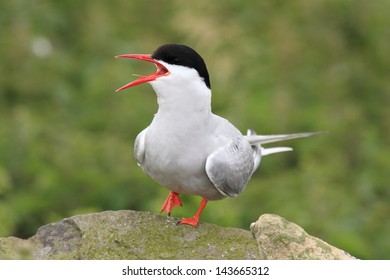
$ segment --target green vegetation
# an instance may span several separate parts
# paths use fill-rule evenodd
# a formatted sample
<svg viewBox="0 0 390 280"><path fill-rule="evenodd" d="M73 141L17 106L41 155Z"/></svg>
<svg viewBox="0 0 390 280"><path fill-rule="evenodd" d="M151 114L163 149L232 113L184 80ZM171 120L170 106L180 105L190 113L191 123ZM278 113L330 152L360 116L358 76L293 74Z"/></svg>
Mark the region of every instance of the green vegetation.
<svg viewBox="0 0 390 280"><path fill-rule="evenodd" d="M115 89L133 79L132 73L150 73L155 68L140 62L114 59L115 55L126 53L149 53L162 43L175 42L190 45L200 53L206 61L211 76L214 112L227 118L243 131L250 127L262 134L328 130L329 134L284 143L294 147L294 152L266 157L245 191L238 198L209 203L201 219L219 225L246 228L263 213L275 213L300 225L310 234L319 237L359 258L390 259L390 108L390 28L390 1L310 0L288 1L148 1L144 0L82 1L37 1L18 0L0 2L0 236L28 237L35 233L39 226L76 214L106 210L129 209L158 212L168 192L145 175L135 162L132 153L134 139L139 132L149 124L157 107L151 86L145 85L115 94ZM184 208L174 210L173 216L192 216L197 208L201 198L183 196Z"/></svg>

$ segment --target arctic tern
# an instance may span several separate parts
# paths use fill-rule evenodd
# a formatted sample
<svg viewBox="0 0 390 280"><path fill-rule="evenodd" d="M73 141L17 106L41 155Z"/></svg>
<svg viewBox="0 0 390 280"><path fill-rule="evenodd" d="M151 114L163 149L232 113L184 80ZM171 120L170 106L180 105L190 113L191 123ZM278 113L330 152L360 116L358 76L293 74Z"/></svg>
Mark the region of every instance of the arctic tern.
<svg viewBox="0 0 390 280"><path fill-rule="evenodd" d="M262 156L281 152L292 151L290 147L281 147L265 148L261 145L292 139L311 136L323 132L270 135L256 135L254 131L250 130L244 135L226 119L212 113L211 108L211 86L208 72L204 61L198 53L188 46L176 44L167 44L159 47L151 54L124 54L115 57L136 59L152 63L157 67L157 71L151 75L143 76L138 75L138 79L123 86L115 91L119 91L145 83L150 83L157 95L158 109L150 125L141 132L136 138L134 148L135 157L142 170L156 181L170 190L169 194L162 207L161 212L165 211L170 215L174 206L182 206L179 194L200 195L202 199L199 209L193 217L180 219L179 224L198 225L200 215L209 200L217 200L229 197L235 197L244 190L251 176L259 166Z"/></svg>

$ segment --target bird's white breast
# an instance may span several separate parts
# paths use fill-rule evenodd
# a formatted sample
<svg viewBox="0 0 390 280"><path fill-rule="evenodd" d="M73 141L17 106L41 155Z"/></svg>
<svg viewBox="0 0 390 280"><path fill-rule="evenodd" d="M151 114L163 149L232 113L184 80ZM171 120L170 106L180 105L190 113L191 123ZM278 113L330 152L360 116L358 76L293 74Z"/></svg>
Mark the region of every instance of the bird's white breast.
<svg viewBox="0 0 390 280"><path fill-rule="evenodd" d="M196 194L211 199L220 199L224 196L217 190L207 175L205 168L207 157L216 150L230 141L234 137L241 134L227 121L211 113L211 92L194 69L178 66L169 66L173 74L159 79L151 83L157 94L159 109L152 122L145 133L143 169L149 176L172 191L187 194Z"/></svg>

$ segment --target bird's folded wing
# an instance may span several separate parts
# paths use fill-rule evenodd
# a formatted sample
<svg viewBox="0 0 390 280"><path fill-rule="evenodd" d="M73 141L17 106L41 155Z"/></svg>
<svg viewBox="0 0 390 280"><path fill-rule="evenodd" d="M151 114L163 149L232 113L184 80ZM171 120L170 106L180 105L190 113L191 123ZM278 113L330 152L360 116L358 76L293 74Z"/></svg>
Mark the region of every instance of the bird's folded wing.
<svg viewBox="0 0 390 280"><path fill-rule="evenodd" d="M148 127L144 129L144 130L140 132L136 138L134 146L134 155L137 162L139 166L142 166L145 156L145 137Z"/></svg>
<svg viewBox="0 0 390 280"><path fill-rule="evenodd" d="M216 151L209 155L206 161L206 172L210 180L221 194L232 197L236 196L243 191L253 172L253 151L247 140L243 138L234 138L229 144L218 149Z"/></svg>

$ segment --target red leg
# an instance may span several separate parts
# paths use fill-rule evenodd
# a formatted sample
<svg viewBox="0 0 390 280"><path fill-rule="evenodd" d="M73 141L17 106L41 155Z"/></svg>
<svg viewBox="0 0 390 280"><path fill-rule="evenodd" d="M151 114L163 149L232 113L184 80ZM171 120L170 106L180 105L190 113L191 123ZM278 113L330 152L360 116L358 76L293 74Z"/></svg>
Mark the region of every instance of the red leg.
<svg viewBox="0 0 390 280"><path fill-rule="evenodd" d="M175 192L170 192L161 209L161 212L166 211L168 214L169 215L171 214L172 210L175 206L182 206L182 204L179 197L179 194Z"/></svg>
<svg viewBox="0 0 390 280"><path fill-rule="evenodd" d="M203 198L200 204L200 206L198 210L194 216L195 217L189 218L184 218L179 221L178 224L187 224L195 227L198 225L199 219L200 216L204 208L206 207L207 203L207 199L205 198Z"/></svg>

